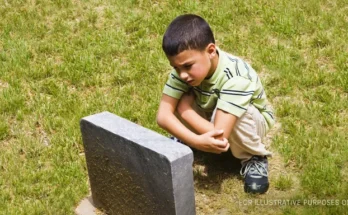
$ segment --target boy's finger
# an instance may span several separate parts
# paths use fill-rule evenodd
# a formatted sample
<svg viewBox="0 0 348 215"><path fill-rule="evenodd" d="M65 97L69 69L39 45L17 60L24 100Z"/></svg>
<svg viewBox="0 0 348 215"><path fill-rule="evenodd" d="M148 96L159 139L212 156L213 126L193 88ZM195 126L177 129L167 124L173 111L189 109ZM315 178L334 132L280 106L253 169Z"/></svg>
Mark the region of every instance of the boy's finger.
<svg viewBox="0 0 348 215"><path fill-rule="evenodd" d="M224 152L228 151L230 147L230 144L228 142L226 146L223 150Z"/></svg>
<svg viewBox="0 0 348 215"><path fill-rule="evenodd" d="M222 140L216 140L215 139L214 144L220 148L224 148L228 145L229 145L226 139Z"/></svg>
<svg viewBox="0 0 348 215"><path fill-rule="evenodd" d="M225 147L218 147L219 154L221 154L223 152L229 151L228 150L230 146L228 142Z"/></svg>
<svg viewBox="0 0 348 215"><path fill-rule="evenodd" d="M225 146L229 145L229 143L227 139L225 138L221 139L223 140L219 140L224 143L223 146L223 147L227 147Z"/></svg>

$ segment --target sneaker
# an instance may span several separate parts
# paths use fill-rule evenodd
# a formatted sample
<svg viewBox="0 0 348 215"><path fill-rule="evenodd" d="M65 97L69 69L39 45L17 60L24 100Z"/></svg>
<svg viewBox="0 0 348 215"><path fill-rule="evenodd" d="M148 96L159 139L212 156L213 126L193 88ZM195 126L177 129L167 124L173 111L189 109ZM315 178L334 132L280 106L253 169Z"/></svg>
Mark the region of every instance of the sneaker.
<svg viewBox="0 0 348 215"><path fill-rule="evenodd" d="M174 140L174 141L179 143L187 145L184 143L184 142L177 138L173 136L170 136L172 137L168 137L173 140Z"/></svg>
<svg viewBox="0 0 348 215"><path fill-rule="evenodd" d="M170 139L176 142L183 144L187 146L194 152L198 151L196 149L189 146L181 140L173 136L172 136L168 138L170 138Z"/></svg>
<svg viewBox="0 0 348 215"><path fill-rule="evenodd" d="M248 193L256 193L261 194L266 193L269 187L268 174L268 161L266 156L253 156L251 159L242 164L242 168L241 169L240 174L245 178L244 191Z"/></svg>

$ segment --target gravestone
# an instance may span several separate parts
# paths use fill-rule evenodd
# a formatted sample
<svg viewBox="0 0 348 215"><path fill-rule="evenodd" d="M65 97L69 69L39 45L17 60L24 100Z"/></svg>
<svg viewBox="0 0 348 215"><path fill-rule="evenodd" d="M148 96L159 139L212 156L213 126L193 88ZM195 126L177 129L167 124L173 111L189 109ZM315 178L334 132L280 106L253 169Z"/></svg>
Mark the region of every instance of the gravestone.
<svg viewBox="0 0 348 215"><path fill-rule="evenodd" d="M193 159L193 153L189 147L173 141L157 133L108 112L103 112L98 114L93 115L83 118L80 123L93 201L95 207L104 209L108 214L143 214L190 215L195 214L195 206L192 165Z"/></svg>

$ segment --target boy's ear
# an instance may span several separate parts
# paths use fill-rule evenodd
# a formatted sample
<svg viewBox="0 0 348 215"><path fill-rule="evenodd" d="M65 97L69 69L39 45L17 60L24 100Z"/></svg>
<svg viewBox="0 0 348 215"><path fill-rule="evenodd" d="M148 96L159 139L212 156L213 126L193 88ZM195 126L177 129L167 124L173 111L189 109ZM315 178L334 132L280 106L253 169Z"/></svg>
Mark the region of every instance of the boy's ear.
<svg viewBox="0 0 348 215"><path fill-rule="evenodd" d="M210 59L213 59L216 55L216 45L213 43L209 43L206 48L207 54L208 54Z"/></svg>

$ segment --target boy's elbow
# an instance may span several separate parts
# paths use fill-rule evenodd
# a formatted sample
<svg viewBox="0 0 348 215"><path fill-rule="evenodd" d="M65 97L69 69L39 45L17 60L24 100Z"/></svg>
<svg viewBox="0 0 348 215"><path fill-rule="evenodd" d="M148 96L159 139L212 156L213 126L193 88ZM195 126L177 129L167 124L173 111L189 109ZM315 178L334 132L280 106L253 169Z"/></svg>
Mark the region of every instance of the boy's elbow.
<svg viewBox="0 0 348 215"><path fill-rule="evenodd" d="M162 113L161 115L159 111L156 118L156 120L157 124L162 128L164 128L164 116L163 118Z"/></svg>
<svg viewBox="0 0 348 215"><path fill-rule="evenodd" d="M158 126L162 127L162 122L160 118L158 117L160 116L157 116L156 121Z"/></svg>

